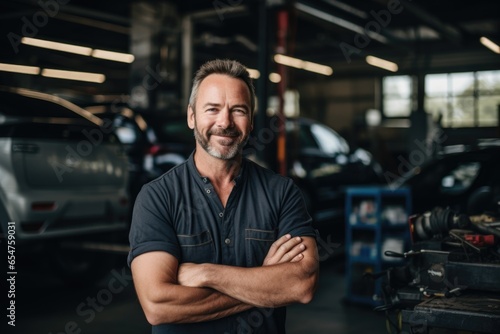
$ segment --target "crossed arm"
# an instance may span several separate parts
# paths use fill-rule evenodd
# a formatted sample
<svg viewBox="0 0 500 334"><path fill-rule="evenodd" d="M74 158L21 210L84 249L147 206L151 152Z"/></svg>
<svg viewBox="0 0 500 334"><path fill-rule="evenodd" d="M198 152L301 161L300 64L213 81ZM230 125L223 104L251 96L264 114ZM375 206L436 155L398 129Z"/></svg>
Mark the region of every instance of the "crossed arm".
<svg viewBox="0 0 500 334"><path fill-rule="evenodd" d="M153 325L164 323L191 323L222 318L255 307L277 307L296 302L306 303L311 300L316 286L319 265L316 244L313 237L293 237L285 235L273 244L266 257L262 267L246 268L212 264L195 264L187 263L179 265L176 258L165 252L151 252L143 254L134 259L131 265L132 273L138 297L147 319Z"/></svg>

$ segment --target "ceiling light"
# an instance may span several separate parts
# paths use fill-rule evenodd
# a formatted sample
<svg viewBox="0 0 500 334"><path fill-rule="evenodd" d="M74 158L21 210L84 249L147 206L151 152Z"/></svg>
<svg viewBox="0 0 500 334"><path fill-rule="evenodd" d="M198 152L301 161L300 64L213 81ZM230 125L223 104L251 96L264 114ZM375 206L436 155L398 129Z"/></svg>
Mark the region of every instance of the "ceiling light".
<svg viewBox="0 0 500 334"><path fill-rule="evenodd" d="M109 51L97 49L92 50L92 57L103 59L120 62L128 63L132 63L134 60L134 56L131 54L116 52Z"/></svg>
<svg viewBox="0 0 500 334"><path fill-rule="evenodd" d="M480 40L480 41L484 46L488 48L494 52L498 54L500 54L500 46L495 43L489 39L485 37L481 37Z"/></svg>
<svg viewBox="0 0 500 334"><path fill-rule="evenodd" d="M12 72L26 74L37 75L41 72L39 67L28 66L18 65L12 64L0 63L0 71Z"/></svg>
<svg viewBox="0 0 500 334"><path fill-rule="evenodd" d="M277 54L274 56L274 60L276 63L284 65L317 73L329 76L333 74L333 69L328 66L306 61L292 57L287 56L285 55Z"/></svg>
<svg viewBox="0 0 500 334"><path fill-rule="evenodd" d="M275 72L269 74L269 80L274 83L279 83L281 80L281 75L277 73L273 73Z"/></svg>
<svg viewBox="0 0 500 334"><path fill-rule="evenodd" d="M75 45L44 40L31 38L27 37L22 37L21 43L28 45L49 49L65 52L83 55L86 56L90 56L92 52L91 48L80 46Z"/></svg>
<svg viewBox="0 0 500 334"><path fill-rule="evenodd" d="M51 69L43 69L41 75L45 77L73 80L84 81L88 82L103 83L105 80L105 75L97 73L82 72L70 71Z"/></svg>
<svg viewBox="0 0 500 334"><path fill-rule="evenodd" d="M393 72L397 72L398 70L398 66L397 64L377 57L371 56L367 56L366 58L366 62L371 65L374 66Z"/></svg>
<svg viewBox="0 0 500 334"><path fill-rule="evenodd" d="M250 76L250 78L254 79L258 79L260 77L260 73L259 71L255 69L247 68L247 70Z"/></svg>
<svg viewBox="0 0 500 334"><path fill-rule="evenodd" d="M91 56L95 58L127 63L132 63L135 58L132 54L110 51L98 49L94 49L87 47L63 43L44 40L26 37L23 37L21 41L22 43L27 45L71 53L87 56Z"/></svg>

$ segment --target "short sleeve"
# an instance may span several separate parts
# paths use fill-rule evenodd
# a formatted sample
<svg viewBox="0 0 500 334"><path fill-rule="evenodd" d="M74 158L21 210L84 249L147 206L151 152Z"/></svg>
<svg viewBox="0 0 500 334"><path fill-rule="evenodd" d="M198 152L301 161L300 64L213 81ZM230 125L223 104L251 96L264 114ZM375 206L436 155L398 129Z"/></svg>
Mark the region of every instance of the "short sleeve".
<svg viewBox="0 0 500 334"><path fill-rule="evenodd" d="M303 196L299 188L295 185L291 179L289 179L286 185L282 204L280 214L279 233L279 237L289 233L293 236L307 236L316 237L316 232L312 226L312 219L307 210Z"/></svg>
<svg viewBox="0 0 500 334"><path fill-rule="evenodd" d="M164 251L169 253L178 259L180 258L180 248L172 222L167 209L167 195L159 186L155 181L144 185L137 197L134 206L130 231L129 236L130 249L127 260L129 267L135 257L144 253L154 251Z"/></svg>

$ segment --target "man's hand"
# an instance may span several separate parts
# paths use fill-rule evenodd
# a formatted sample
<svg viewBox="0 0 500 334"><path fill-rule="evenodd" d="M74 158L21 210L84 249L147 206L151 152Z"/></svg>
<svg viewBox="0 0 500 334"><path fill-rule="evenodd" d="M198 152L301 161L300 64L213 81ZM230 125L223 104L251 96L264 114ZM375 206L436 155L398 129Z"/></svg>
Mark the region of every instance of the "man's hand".
<svg viewBox="0 0 500 334"><path fill-rule="evenodd" d="M306 248L302 241L302 237L296 237L292 238L290 234L286 234L279 239L274 242L268 252L265 259L264 258L263 266L267 266L287 262L295 262L300 261L303 257L303 253Z"/></svg>
<svg viewBox="0 0 500 334"><path fill-rule="evenodd" d="M178 272L178 283L183 286L192 287L203 287L204 277L203 271L201 267L204 264L187 263L183 263L179 265Z"/></svg>

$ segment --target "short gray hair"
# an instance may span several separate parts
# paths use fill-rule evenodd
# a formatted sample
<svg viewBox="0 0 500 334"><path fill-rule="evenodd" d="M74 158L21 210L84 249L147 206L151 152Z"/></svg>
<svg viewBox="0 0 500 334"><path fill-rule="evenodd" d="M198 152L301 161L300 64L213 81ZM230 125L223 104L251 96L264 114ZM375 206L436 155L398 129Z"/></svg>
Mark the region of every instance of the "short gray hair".
<svg viewBox="0 0 500 334"><path fill-rule="evenodd" d="M242 80L248 87L250 94L250 110L253 115L255 109L256 99L254 86L246 67L239 62L234 60L224 59L216 59L207 62L201 66L195 74L193 81L193 84L189 100L189 104L194 111L199 88L202 81L211 74L222 74L233 78Z"/></svg>

